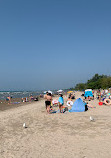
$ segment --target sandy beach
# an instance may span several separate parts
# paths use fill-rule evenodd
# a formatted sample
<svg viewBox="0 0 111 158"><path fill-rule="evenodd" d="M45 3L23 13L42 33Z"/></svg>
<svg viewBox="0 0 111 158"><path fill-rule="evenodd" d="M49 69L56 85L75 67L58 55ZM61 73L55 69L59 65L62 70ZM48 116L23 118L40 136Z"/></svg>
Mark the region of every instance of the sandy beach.
<svg viewBox="0 0 111 158"><path fill-rule="evenodd" d="M110 152L111 144L111 106L104 106L106 105L98 106L98 100L93 100L89 103L97 108L89 108L89 110L85 112L78 113L50 114L46 114L44 100L40 100L40 101L10 109L4 111L0 111L0 158L111 158L111 150ZM81 92L76 92L76 98L81 97ZM90 121L90 116L94 117L96 121L92 122ZM27 128L23 128L23 123L26 122ZM64 95L65 104L66 106L66 98Z"/></svg>

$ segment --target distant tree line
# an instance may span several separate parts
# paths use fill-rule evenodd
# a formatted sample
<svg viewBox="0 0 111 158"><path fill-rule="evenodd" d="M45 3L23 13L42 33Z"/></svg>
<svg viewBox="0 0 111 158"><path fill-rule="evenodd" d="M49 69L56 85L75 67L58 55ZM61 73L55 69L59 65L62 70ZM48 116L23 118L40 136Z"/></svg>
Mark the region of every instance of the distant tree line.
<svg viewBox="0 0 111 158"><path fill-rule="evenodd" d="M72 89L77 90L81 90L90 89L88 88L93 89L98 89L103 88L101 89L106 89L111 87L111 76L103 75L95 74L91 79L86 82L88 83L83 83L75 84L77 85L73 88L69 88L71 89L74 90Z"/></svg>

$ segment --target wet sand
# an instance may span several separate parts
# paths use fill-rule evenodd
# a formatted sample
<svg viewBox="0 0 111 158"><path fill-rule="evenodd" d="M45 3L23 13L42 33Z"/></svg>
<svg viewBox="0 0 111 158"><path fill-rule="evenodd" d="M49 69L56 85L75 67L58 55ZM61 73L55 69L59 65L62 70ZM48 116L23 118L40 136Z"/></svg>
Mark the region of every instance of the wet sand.
<svg viewBox="0 0 111 158"><path fill-rule="evenodd" d="M44 103L44 99L40 101L31 103L24 106L20 106L16 108L12 108L4 111L0 111L0 158L90 158L105 158L103 157L110 158L111 156L111 150L110 152L111 144L111 106L104 106L106 105L100 106L98 104L98 100L89 101L91 105L96 106L96 108L89 108L88 112L77 113L55 114L46 114ZM89 118L90 116L93 116L96 120L92 123ZM78 92L76 94L76 98L80 97L82 93ZM28 128L23 128L23 123L25 122ZM66 96L64 99L66 100Z"/></svg>
<svg viewBox="0 0 111 158"><path fill-rule="evenodd" d="M16 108L20 106L24 106L28 104L32 104L31 103L36 101L32 101L22 102L22 99L20 98L13 98L12 97L11 102L4 100L0 100L0 111L3 111L11 109ZM38 99L41 100L41 98ZM29 98L28 99L29 101Z"/></svg>

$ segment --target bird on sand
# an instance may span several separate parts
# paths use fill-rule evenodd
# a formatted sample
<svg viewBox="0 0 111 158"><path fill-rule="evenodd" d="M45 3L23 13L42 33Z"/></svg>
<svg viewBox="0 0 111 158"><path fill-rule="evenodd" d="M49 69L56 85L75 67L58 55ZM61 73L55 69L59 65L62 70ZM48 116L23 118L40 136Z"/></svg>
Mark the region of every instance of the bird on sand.
<svg viewBox="0 0 111 158"><path fill-rule="evenodd" d="M93 117L91 115L90 117L90 121L95 121Z"/></svg>
<svg viewBox="0 0 111 158"><path fill-rule="evenodd" d="M23 127L26 128L27 128L26 123L23 123Z"/></svg>

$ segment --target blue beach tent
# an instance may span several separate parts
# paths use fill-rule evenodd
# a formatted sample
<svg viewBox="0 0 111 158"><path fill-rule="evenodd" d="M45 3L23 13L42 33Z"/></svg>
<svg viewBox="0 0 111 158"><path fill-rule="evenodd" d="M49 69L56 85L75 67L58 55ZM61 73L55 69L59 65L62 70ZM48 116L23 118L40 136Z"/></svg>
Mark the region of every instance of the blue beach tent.
<svg viewBox="0 0 111 158"><path fill-rule="evenodd" d="M85 104L81 98L78 98L74 103L71 109L71 110L68 111L70 112L84 112L85 110Z"/></svg>

